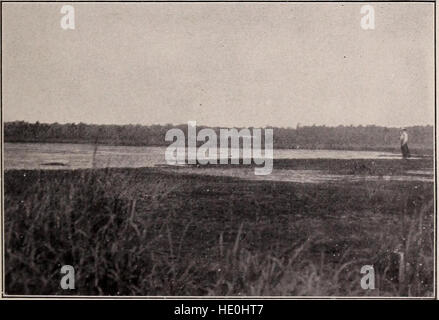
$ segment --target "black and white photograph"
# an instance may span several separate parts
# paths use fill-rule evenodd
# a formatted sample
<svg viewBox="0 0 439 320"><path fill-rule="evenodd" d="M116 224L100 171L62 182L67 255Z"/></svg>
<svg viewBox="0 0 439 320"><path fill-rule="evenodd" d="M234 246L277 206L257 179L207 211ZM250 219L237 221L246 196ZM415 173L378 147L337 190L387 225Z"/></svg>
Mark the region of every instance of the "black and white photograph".
<svg viewBox="0 0 439 320"><path fill-rule="evenodd" d="M1 1L1 121L2 125L1 298L53 298L235 299L436 299L436 3L432 1L347 1L137 1L43 2ZM182 305L173 313L207 316L207 309L187 309Z"/></svg>

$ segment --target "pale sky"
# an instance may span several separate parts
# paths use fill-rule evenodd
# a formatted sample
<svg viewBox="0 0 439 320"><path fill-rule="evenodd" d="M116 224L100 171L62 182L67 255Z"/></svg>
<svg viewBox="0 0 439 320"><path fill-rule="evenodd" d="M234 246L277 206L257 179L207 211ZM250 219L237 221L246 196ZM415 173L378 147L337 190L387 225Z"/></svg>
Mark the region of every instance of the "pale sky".
<svg viewBox="0 0 439 320"><path fill-rule="evenodd" d="M434 3L371 3L375 9L376 30L363 30L360 26L362 4L352 3L98 3L74 3L76 30L63 30L60 25L62 3L3 3L3 85L2 96L4 121L77 122L104 124L156 124L196 122L201 125L232 127L263 126L330 125L359 125L408 126L434 123Z"/></svg>

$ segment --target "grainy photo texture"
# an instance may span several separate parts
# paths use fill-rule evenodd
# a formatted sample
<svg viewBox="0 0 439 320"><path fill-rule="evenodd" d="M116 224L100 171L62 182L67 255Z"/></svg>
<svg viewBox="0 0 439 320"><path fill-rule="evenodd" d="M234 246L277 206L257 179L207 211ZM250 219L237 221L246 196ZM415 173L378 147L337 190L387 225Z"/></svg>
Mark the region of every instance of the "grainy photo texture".
<svg viewBox="0 0 439 320"><path fill-rule="evenodd" d="M315 3L293 2L220 2L10 3L2 3L2 68L3 280L4 296L127 296L300 297L433 297L435 288L435 4L430 2Z"/></svg>

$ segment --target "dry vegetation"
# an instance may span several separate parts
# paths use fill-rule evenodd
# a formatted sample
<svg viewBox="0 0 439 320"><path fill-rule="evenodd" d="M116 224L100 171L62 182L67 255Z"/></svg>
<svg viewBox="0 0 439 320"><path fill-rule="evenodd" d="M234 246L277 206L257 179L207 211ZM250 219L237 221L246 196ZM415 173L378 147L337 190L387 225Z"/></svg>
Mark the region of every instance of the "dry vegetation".
<svg viewBox="0 0 439 320"><path fill-rule="evenodd" d="M9 171L5 173L6 294L155 295L349 295L428 296L433 294L433 184L416 182L378 182L364 181L347 184L299 184L275 182L251 182L228 178L217 178L166 173L157 169L101 169L103 170ZM376 290L364 291L360 286L360 267L367 264L374 265L377 277ZM60 288L60 267L67 264L74 266L76 273L76 290L65 291ZM348 171L356 170L359 162L345 161L344 167ZM364 166L373 167L371 162L364 161ZM388 162L393 168L398 160Z"/></svg>

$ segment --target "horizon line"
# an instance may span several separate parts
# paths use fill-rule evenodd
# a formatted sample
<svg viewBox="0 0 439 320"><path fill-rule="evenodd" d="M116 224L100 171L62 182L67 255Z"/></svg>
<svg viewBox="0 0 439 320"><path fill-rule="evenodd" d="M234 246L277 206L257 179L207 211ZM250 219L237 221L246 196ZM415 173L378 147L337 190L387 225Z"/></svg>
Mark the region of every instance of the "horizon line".
<svg viewBox="0 0 439 320"><path fill-rule="evenodd" d="M364 124L340 124L336 125L320 124L315 123L313 124L303 124L299 122L293 126L279 126L267 124L263 126L230 126L212 125L200 124L195 120L191 120L186 123L153 123L149 124L131 123L118 124L112 123L88 123L80 121L81 122L46 122L21 120L12 120L8 121L2 121L5 125L7 123L22 122L32 124L37 124L52 125L56 124L63 125L79 125L79 124L95 126L142 126L146 127L151 126L165 126L163 127L172 126L177 127L184 126L188 126L190 121L195 121L197 127L218 128L268 128L291 129L296 129L302 127L327 127L331 128L344 127L373 127L394 128L398 129L402 128L419 127L435 127L435 124L416 124L404 125L398 126L394 125Z"/></svg>

